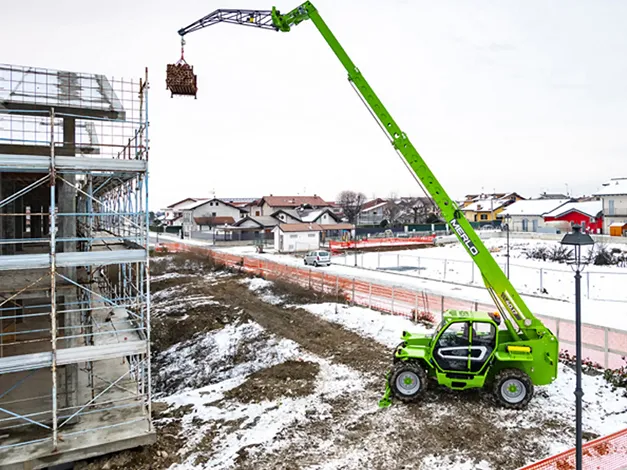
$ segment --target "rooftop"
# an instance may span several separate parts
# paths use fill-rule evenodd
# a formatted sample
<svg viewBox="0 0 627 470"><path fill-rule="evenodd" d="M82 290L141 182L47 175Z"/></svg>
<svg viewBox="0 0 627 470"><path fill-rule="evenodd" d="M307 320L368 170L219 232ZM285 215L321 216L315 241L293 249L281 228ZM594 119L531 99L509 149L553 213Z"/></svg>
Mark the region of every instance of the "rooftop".
<svg viewBox="0 0 627 470"><path fill-rule="evenodd" d="M527 200L520 200L507 207L500 215L523 216L525 215L530 216L543 216L565 204L571 201L570 199L531 199Z"/></svg>
<svg viewBox="0 0 627 470"><path fill-rule="evenodd" d="M324 230L320 224L302 223L295 223L293 224L283 224L277 225L278 229L284 232L310 232L315 231L319 232Z"/></svg>
<svg viewBox="0 0 627 470"><path fill-rule="evenodd" d="M264 196L263 199L269 206L276 207L297 207L303 205L308 205L320 207L329 207L332 205L325 201L319 196L316 195L312 196L275 196L272 195L268 196Z"/></svg>
<svg viewBox="0 0 627 470"><path fill-rule="evenodd" d="M461 209L462 211L485 212L490 212L496 210L500 208L508 202L508 200L500 199L479 199L465 207Z"/></svg>
<svg viewBox="0 0 627 470"><path fill-rule="evenodd" d="M597 201L575 202L569 202L544 215L550 217L559 217L573 211L577 211L591 217L595 217L601 212L603 208L602 201Z"/></svg>
<svg viewBox="0 0 627 470"><path fill-rule="evenodd" d="M627 178L621 177L623 178L614 178L605 183L603 183L601 189L594 194L600 196L619 195L627 195Z"/></svg>

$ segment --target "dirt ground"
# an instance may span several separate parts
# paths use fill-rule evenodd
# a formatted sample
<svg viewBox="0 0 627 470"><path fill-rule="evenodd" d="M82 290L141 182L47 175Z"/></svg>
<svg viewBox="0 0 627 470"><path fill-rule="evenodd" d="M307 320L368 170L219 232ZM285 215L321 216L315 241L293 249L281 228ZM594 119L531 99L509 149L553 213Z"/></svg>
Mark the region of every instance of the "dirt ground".
<svg viewBox="0 0 627 470"><path fill-rule="evenodd" d="M388 409L364 412L364 403L375 404L383 392L383 376L391 362L391 350L375 341L323 320L301 308L267 303L240 281L243 276L235 272L207 280L207 276L214 268L213 264L191 255L156 257L152 262L154 276L177 272L177 277L165 277L152 283L154 313L153 326L153 382L156 396L169 394L180 388L182 378L160 376L162 352L182 342L193 341L205 332L252 320L273 335L296 342L303 350L336 364L342 364L362 373L366 384L364 391L358 396L348 394L326 400L331 416L313 416L305 423L297 423L282 430L277 438L286 442L279 450L267 453L253 445L240 450L235 467L240 469L297 470L319 465L333 459L321 445L330 440L341 446L344 456L355 455L354 466L336 468L392 469L417 469L422 458L428 455L459 455L477 462L485 459L494 469L514 469L546 453L547 436L560 433L572 424L559 419L542 429L518 429L516 423L523 412L496 410L490 396L482 392L454 393L432 386L420 404L394 406ZM181 434L180 418L189 411L183 408L164 409L163 403L156 403L154 417L158 432L157 444L148 448L132 450L82 463L75 468L83 470L108 469L164 469L189 457L181 449L186 437ZM225 394L223 401L251 403L282 397L304 396L310 394L319 373L319 365L308 361L289 361L252 374L244 383ZM194 463L200 467L211 460L214 439L225 424L235 433L243 423L230 421L213 426L196 450L202 450ZM289 299L291 304L328 300L306 290L279 284L275 293ZM184 304L171 311L161 307L170 304L177 291L188 296L204 296L217 303L186 309ZM233 366L255 353L255 344L243 344L233 356ZM211 382L211 372L204 376L189 370L188 375L199 375L193 386L199 388Z"/></svg>

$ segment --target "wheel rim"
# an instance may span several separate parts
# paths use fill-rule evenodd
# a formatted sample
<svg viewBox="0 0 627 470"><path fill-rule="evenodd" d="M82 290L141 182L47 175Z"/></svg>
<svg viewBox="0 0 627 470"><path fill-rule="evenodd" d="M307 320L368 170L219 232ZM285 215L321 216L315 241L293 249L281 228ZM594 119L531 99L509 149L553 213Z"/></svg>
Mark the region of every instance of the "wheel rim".
<svg viewBox="0 0 627 470"><path fill-rule="evenodd" d="M419 391L421 386L420 379L416 373L409 371L403 371L397 376L396 381L396 387L399 392L404 395L412 395Z"/></svg>
<svg viewBox="0 0 627 470"><path fill-rule="evenodd" d="M514 404L519 403L524 400L526 395L527 391L526 387L523 382L517 379L507 379L501 386L501 394L503 398L506 402Z"/></svg>

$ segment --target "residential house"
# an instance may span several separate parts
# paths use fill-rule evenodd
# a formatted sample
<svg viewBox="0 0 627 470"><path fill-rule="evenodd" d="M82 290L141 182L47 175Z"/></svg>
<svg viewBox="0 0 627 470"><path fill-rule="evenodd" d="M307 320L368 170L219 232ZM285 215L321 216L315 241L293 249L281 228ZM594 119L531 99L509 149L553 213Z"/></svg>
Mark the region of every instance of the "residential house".
<svg viewBox="0 0 627 470"><path fill-rule="evenodd" d="M273 228L275 250L281 252L303 252L319 248L327 237L342 237L343 233L348 233L354 239L354 234L355 226L351 224L330 224L304 223L295 223L293 224L280 224Z"/></svg>
<svg viewBox="0 0 627 470"><path fill-rule="evenodd" d="M516 193L499 193L487 198L474 198L473 202L465 201L464 205L461 209L467 219L472 222L486 223L488 224L500 219L500 214L509 206L518 201L525 199Z"/></svg>
<svg viewBox="0 0 627 470"><path fill-rule="evenodd" d="M261 216L262 214L262 204L261 199L256 199L245 205L248 210L250 215L254 217Z"/></svg>
<svg viewBox="0 0 627 470"><path fill-rule="evenodd" d="M602 185L601 189L594 194L602 199L604 224L603 229L606 234L622 235L623 231L622 227L627 223L627 178L613 178Z"/></svg>
<svg viewBox="0 0 627 470"><path fill-rule="evenodd" d="M182 212L191 206L195 205L198 201L205 201L209 198L193 198L189 197L168 206L163 211L164 215L161 222L165 225L180 225L182 222Z"/></svg>
<svg viewBox="0 0 627 470"><path fill-rule="evenodd" d="M182 209L183 217L183 229L186 235L193 231L197 231L204 227L211 229L212 226L223 225L226 220L232 219L231 224L235 221L244 218L248 213L248 209L244 207L240 207L222 199L212 198L213 199L199 201L191 203ZM212 223L212 219L218 219L221 223ZM198 221L202 222L199 225Z"/></svg>
<svg viewBox="0 0 627 470"><path fill-rule="evenodd" d="M510 218L509 225L511 231L530 232L545 232L555 230L548 227L544 220L544 216L564 205L572 201L572 199L531 199L527 200L520 200L512 204L503 210L500 214L503 221L506 221L508 216Z"/></svg>
<svg viewBox="0 0 627 470"><path fill-rule="evenodd" d="M330 210L342 220L344 218L344 214L342 206L336 202L329 202L330 206Z"/></svg>
<svg viewBox="0 0 627 470"><path fill-rule="evenodd" d="M303 222L298 212L294 209L280 209L269 215L273 218L277 220L277 223L299 223Z"/></svg>
<svg viewBox="0 0 627 470"><path fill-rule="evenodd" d="M259 201L259 205L261 208L261 215L264 216L270 215L280 209L295 209L301 207L312 209L327 208L332 207L332 204L325 201L319 196L275 196L271 195L269 196L265 196Z"/></svg>
<svg viewBox="0 0 627 470"><path fill-rule="evenodd" d="M567 203L546 214L544 218L545 223L552 222L563 221L568 222L571 226L575 224L580 225L584 231L596 234L603 234L603 206L601 200L594 200L582 202L580 201Z"/></svg>
<svg viewBox="0 0 627 470"><path fill-rule="evenodd" d="M362 226L379 226L385 218L384 209L387 205L387 200L380 198L376 198L363 204L360 212L357 218L357 225Z"/></svg>
<svg viewBox="0 0 627 470"><path fill-rule="evenodd" d="M326 225L333 225L341 223L341 217L334 213L331 208L324 208L322 209L317 209L313 210L305 209L298 209L297 212L301 221L308 223L316 223Z"/></svg>
<svg viewBox="0 0 627 470"><path fill-rule="evenodd" d="M273 229L274 237L274 247L277 252L303 252L319 248L321 243L321 236L323 229L319 224L299 223L293 224L284 224L278 225Z"/></svg>

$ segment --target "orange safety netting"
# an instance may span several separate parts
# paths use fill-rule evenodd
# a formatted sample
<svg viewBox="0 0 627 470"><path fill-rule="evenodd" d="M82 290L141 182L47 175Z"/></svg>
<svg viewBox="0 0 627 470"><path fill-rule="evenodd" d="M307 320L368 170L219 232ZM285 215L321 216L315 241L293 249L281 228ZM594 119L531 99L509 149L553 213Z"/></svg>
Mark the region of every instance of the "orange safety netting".
<svg viewBox="0 0 627 470"><path fill-rule="evenodd" d="M589 442L583 445L582 466L583 470L622 470L627 468L627 429L597 439ZM575 470L575 448L572 449L524 467L518 470Z"/></svg>
<svg viewBox="0 0 627 470"><path fill-rule="evenodd" d="M431 244L435 241L435 236L427 236L423 237L395 238L363 239L365 240L342 241L329 241L329 249L332 251L337 251L350 249L375 247L382 246L407 245L418 244Z"/></svg>

